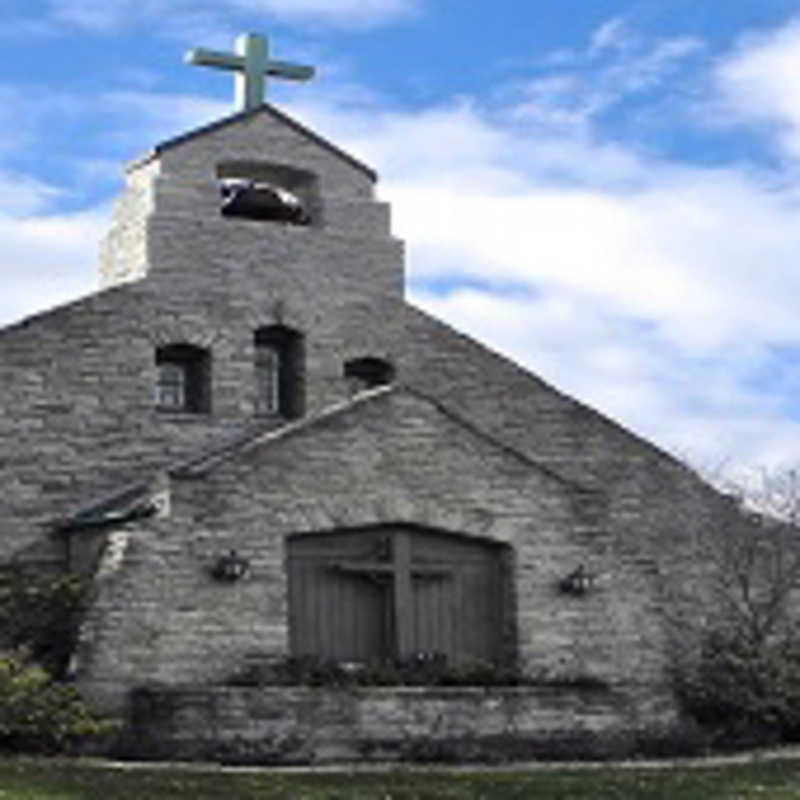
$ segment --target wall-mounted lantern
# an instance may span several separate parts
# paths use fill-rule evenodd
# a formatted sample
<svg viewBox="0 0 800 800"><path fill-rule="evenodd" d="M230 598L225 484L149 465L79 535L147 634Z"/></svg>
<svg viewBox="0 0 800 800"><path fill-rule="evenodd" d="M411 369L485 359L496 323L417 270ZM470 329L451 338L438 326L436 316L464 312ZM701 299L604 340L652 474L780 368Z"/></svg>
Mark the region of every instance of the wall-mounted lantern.
<svg viewBox="0 0 800 800"><path fill-rule="evenodd" d="M225 582L233 582L239 580L248 572L250 564L248 560L237 554L236 550L230 550L227 554L219 557L211 570L211 574L214 579Z"/></svg>
<svg viewBox="0 0 800 800"><path fill-rule="evenodd" d="M574 595L584 595L594 586L594 575L588 572L582 563L578 567L566 576L559 582L559 588L562 592Z"/></svg>

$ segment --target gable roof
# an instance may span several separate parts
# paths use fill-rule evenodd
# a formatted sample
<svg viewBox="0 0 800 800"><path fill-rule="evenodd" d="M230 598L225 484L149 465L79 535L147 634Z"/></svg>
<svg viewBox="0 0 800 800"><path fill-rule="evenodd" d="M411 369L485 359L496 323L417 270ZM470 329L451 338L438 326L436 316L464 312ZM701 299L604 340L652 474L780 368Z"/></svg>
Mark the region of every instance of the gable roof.
<svg viewBox="0 0 800 800"><path fill-rule="evenodd" d="M336 156L367 175L373 182L377 182L378 176L375 170L296 120L267 102L260 107L236 113L164 141L154 146L150 152L129 164L126 171L129 171L145 164L156 158L163 152L190 140L260 114L267 114Z"/></svg>
<svg viewBox="0 0 800 800"><path fill-rule="evenodd" d="M550 479L575 490L590 492L594 491L565 477L521 451L493 436L451 409L439 400L405 384L390 384L361 392L348 400L328 407L317 413L279 427L260 428L214 448L209 449L199 455L172 467L168 471L171 477L189 479L202 477L240 454L258 447L275 443L295 434L306 431L357 408L368 405L394 394L403 393L421 400L461 428Z"/></svg>
<svg viewBox="0 0 800 800"><path fill-rule="evenodd" d="M459 371L462 363L481 364L482 385L490 388L505 405L506 414L497 414L487 420L486 433L524 453L536 453L537 464L551 464L554 473L587 487L604 487L608 464L619 458L621 451L619 444L636 446L642 453L712 489L692 468L661 447L590 405L555 387L530 369L441 319L406 301L402 304L405 340L415 354L414 369L408 373L414 387L435 385L445 364ZM552 438L556 423L564 430L570 429L585 448L594 436L606 451L607 461L602 461L595 457L555 459L545 454L547 449L540 446L546 437ZM429 390L447 404L452 413L458 413L467 420L473 417L463 389L467 385L449 375L441 383L442 388ZM532 399L537 397L547 399L546 413ZM518 423L509 431L504 429L510 416Z"/></svg>
<svg viewBox="0 0 800 800"><path fill-rule="evenodd" d="M390 384L361 392L348 400L330 406L317 413L277 427L273 423L257 425L215 446L207 448L190 458L166 467L160 474L176 480L198 480L241 455L256 448L278 443L293 435L307 431L358 408L370 405L394 394L403 393L423 401L456 425L517 461L576 494L587 498L600 496L600 492L565 477L521 451L489 434L446 406L440 401L405 385ZM118 492L83 507L66 518L59 519L54 526L56 532L71 533L87 528L109 527L153 515L152 505L147 501L152 492L153 481L146 479L121 488Z"/></svg>
<svg viewBox="0 0 800 800"><path fill-rule="evenodd" d="M124 297L125 293L130 293L136 282L128 282L99 288L77 297L59 302L49 307L34 311L25 316L0 325L0 338L49 322L53 321L66 314L81 312L93 304L111 299L117 296Z"/></svg>

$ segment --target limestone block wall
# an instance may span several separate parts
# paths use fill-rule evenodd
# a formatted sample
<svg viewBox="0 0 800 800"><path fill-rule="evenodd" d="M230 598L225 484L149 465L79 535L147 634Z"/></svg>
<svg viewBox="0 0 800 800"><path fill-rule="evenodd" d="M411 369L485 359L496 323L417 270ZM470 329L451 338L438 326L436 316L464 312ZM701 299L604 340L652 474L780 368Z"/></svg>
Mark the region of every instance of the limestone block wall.
<svg viewBox="0 0 800 800"><path fill-rule="evenodd" d="M402 523L510 544L514 548L508 588L508 640L522 667L531 677L572 680L591 678L630 686L663 684L667 659L659 617L653 609L651 585L636 559L619 562L608 556L608 537L601 520L590 518L579 507L582 493L447 418L424 399L391 391L377 398L355 403L351 410L250 449L209 471L172 478L172 516L132 532L129 552L117 574L101 584L97 602L87 621L80 678L83 689L104 705L115 708L145 676L170 684L222 681L254 657L287 654L286 540L291 534ZM248 577L232 585L217 585L208 574L217 557L233 549L250 561ZM560 592L559 581L581 562L604 576L593 592L579 598Z"/></svg>
<svg viewBox="0 0 800 800"><path fill-rule="evenodd" d="M427 688L405 687L340 690L293 687L150 688L134 694L127 749L128 755L237 763L317 763L371 760L532 760L540 756L622 756L634 750L635 735L659 735L675 722L675 711L668 694L651 691L639 694L612 689L596 689L533 687L507 688Z"/></svg>
<svg viewBox="0 0 800 800"><path fill-rule="evenodd" d="M152 209L152 193L149 186L143 186L138 183L127 187L114 203L111 227L101 243L100 252L100 280L103 288L144 277L147 271L146 234L146 220Z"/></svg>
<svg viewBox="0 0 800 800"><path fill-rule="evenodd" d="M183 681L200 684L227 678L240 665L242 653L251 652L257 644L267 650L284 653L286 630L281 597L276 596L272 585L282 583L280 541L266 538L251 556L252 578L232 585L213 580L210 571L219 554L215 543L201 533L190 540L173 535L175 526L164 525L130 529L118 567L102 574L97 580L98 600L85 622L77 651L78 684L93 702L112 711L125 707L127 690L147 681L174 683L178 675Z"/></svg>
<svg viewBox="0 0 800 800"><path fill-rule="evenodd" d="M542 489L509 481L501 464L495 480L508 494L480 502L485 485L468 468L457 467L469 481L448 502L426 489L437 482L420 466L424 481L405 475L375 495L385 473L370 473L368 481L331 486L331 476L356 457L375 467L375 451L358 436L344 446L334 437L327 445L317 484L327 490L322 500L313 484L300 497L265 494L256 510L229 485L214 496L242 499L240 515L221 530L248 529L255 540L264 533L243 523L248 512L260 520L273 503L294 521L274 523L279 535L339 525L409 519L455 531L469 530L472 510L477 518L493 504L515 509L514 491L525 501L511 538L530 554L530 566L520 567L517 589L527 610L543 604L547 614L525 611L520 615L520 654L530 671L551 670L651 677L663 669L664 635L660 620L675 597L695 606L705 567L695 559L694 543L713 513L715 496L684 469L647 444L502 359L419 313L380 296L353 300L348 281L327 280L316 304L308 304L307 284L293 285L290 270L280 272L252 263L230 284L227 272L204 269L200 278L189 283L179 271L120 287L5 331L0 339L3 386L0 420L6 448L0 460L0 474L5 486L0 517L4 558L37 540L50 520L192 452L252 424L252 330L277 319L306 332L309 408L312 412L348 396L341 369L345 359L367 354L384 355L397 363L399 377L454 409L479 430L485 430L558 473L600 490L606 502L602 518L586 523L574 508L556 513L535 506ZM152 409L155 346L172 341L188 341L212 348L214 371L212 412L208 415L162 415ZM586 561L598 576L598 594L590 599L551 597L554 578ZM423 430L409 440L435 471L443 447ZM309 460L299 448L281 470ZM192 539L198 526L196 520L175 531ZM352 486L360 486L371 502L355 502ZM305 509L316 526L299 522L296 509ZM432 508L454 510L449 525ZM271 567L273 575L283 575L282 555ZM276 487L286 480L280 470L272 475ZM203 508L204 492L189 502ZM380 462L391 477L392 458ZM555 514L543 528L536 521ZM284 592L280 576L271 585ZM564 633L579 624L581 634ZM293 252L289 236L283 252ZM218 499L223 510L232 501ZM464 433L454 428L454 441Z"/></svg>
<svg viewBox="0 0 800 800"><path fill-rule="evenodd" d="M268 250L275 255L224 269L197 253L197 274L189 278L179 269L109 290L0 331L0 439L0 477L6 487L0 499L0 558L4 559L38 539L55 517L63 516L132 481L148 477L153 470L258 423L253 416L255 398L253 332L260 326L281 322L305 333L307 404L310 411L347 398L349 389L342 373L345 359L365 355L390 355L391 332L382 330L379 322L397 313L398 302L366 294L358 275L359 262L342 246L341 258L354 271L350 277L321 273L310 263L293 260L292 237L277 232ZM185 341L212 351L212 408L209 414L165 414L154 410L155 350L159 345ZM319 287L315 303L308 303L309 284ZM164 247L168 247L169 226L162 230ZM368 254L359 266L369 269ZM362 293L353 298L356 284Z"/></svg>
<svg viewBox="0 0 800 800"><path fill-rule="evenodd" d="M0 468L7 490L0 502L0 559L32 543L52 521L172 460L253 423L255 392L253 369L253 330L279 321L305 334L307 408L316 409L347 396L342 370L344 359L365 355L387 355L392 333L382 331L382 322L394 314L403 292L403 244L389 237L387 207L372 202L373 176L278 117L265 113L166 149L131 169L101 256L101 275L107 291L0 331L0 434L4 446ZM214 208L197 205L197 186L212 187L216 166L227 158L250 158L292 163L315 172L331 217L326 226L308 229L220 218L215 189ZM212 350L212 409L209 415L169 416L152 411L155 347L182 341Z"/></svg>
<svg viewBox="0 0 800 800"><path fill-rule="evenodd" d="M225 291L230 283L247 279L242 272L256 271L260 279L276 294L289 283L299 304L307 309L307 313L314 313L317 307L345 297L355 300L388 295L401 299L403 291L403 248L399 241L387 238L361 239L340 234L333 230L287 226L276 223L221 218L217 215L210 220L190 219L179 216L161 216L149 218L146 229L148 262L154 275L163 275L165 280L177 280L197 291L209 286Z"/></svg>

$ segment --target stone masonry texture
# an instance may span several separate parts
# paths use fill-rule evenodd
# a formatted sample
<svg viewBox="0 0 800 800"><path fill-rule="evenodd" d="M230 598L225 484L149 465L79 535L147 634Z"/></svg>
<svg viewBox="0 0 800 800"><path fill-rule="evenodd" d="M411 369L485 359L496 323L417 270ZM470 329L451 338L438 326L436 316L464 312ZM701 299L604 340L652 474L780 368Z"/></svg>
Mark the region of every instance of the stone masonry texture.
<svg viewBox="0 0 800 800"><path fill-rule="evenodd" d="M99 702L119 710L134 687L154 682L168 686L218 684L255 653L270 657L287 654L286 541L289 535L400 523L502 543L510 547L509 591L515 607L508 622L516 659L528 674L568 679L590 676L614 686L662 695L670 667L669 617L677 606L694 604L708 566L694 558L697 543L725 501L681 464L639 437L404 301L403 244L390 235L388 206L375 201L372 172L267 106L165 144L131 167L101 254L102 291L0 330L0 563L19 562L93 570L98 552L97 599L85 622L78 657L80 683ZM308 227L221 217L217 179L232 163L252 171L292 167L312 177L314 219ZM254 330L277 323L304 334L306 418L278 429L255 415ZM211 407L207 413L165 413L154 408L155 350L168 344L191 344L211 355ZM166 512L99 534L57 532L60 522L130 486L148 485L157 474L169 502ZM388 360L397 370L393 387L357 395L343 374L343 363L366 355ZM216 556L231 549L245 554L252 566L246 578L230 586L212 581L208 571ZM596 577L593 591L580 598L558 592L558 581L581 563Z"/></svg>
<svg viewBox="0 0 800 800"><path fill-rule="evenodd" d="M147 758L170 757L241 764L255 763L414 760L499 760L584 754L596 758L628 754L637 735L672 722L670 704L652 693L640 694L603 690L532 687L516 688L397 688L332 690L286 687L257 689L222 687L199 691L187 687L141 690L134 695L132 732L126 748L128 754Z"/></svg>

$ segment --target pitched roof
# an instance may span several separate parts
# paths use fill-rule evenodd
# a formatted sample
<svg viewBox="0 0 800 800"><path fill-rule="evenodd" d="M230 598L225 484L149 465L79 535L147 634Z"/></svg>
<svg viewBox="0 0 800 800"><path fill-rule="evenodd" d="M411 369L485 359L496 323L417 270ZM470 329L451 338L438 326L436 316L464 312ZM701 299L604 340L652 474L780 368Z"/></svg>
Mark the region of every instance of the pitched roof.
<svg viewBox="0 0 800 800"><path fill-rule="evenodd" d="M53 521L52 526L55 533L67 534L78 531L107 528L151 517L158 513L158 505L151 500L155 490L156 478L126 485L116 491L80 508L68 516Z"/></svg>
<svg viewBox="0 0 800 800"><path fill-rule="evenodd" d="M375 170L304 125L268 103L264 104L258 108L236 113L164 141L154 146L149 153L128 165L127 169L130 170L147 163L163 152L197 137L210 133L227 126L260 114L265 113L332 153L352 166L366 174L373 182L377 181L378 176Z"/></svg>
<svg viewBox="0 0 800 800"><path fill-rule="evenodd" d="M169 473L172 477L183 478L197 478L202 477L217 466L227 461L240 452L249 450L259 445L285 438L294 433L308 429L324 421L390 393L394 388L391 384L362 392L347 400L331 405L316 413L277 427L273 426L263 426L257 427L219 445L213 446L191 458L169 468Z"/></svg>
<svg viewBox="0 0 800 800"><path fill-rule="evenodd" d="M598 492L560 474L521 451L501 441L450 409L440 401L405 385L392 384L364 391L347 400L327 407L317 413L277 427L273 424L258 424L215 446L206 448L194 456L168 466L160 473L179 480L201 479L216 468L257 447L266 446L307 430L350 411L387 397L399 391L415 397L429 404L452 422L551 480L587 498L599 496ZM145 502L152 492L152 480L145 480L121 488L118 492L82 508L68 517L57 521L54 528L58 532L71 533L85 528L108 527L152 515L150 504Z"/></svg>
<svg viewBox="0 0 800 800"><path fill-rule="evenodd" d="M183 462L168 469L170 476L177 478L201 478L213 469L240 454L256 447L277 442L297 433L307 430L359 407L400 392L418 398L433 407L438 412L474 436L483 440L552 480L576 490L591 493L593 490L573 480L564 477L554 470L520 450L500 440L451 409L439 400L407 385L395 383L363 391L348 400L329 406L319 412L279 427L257 428Z"/></svg>

